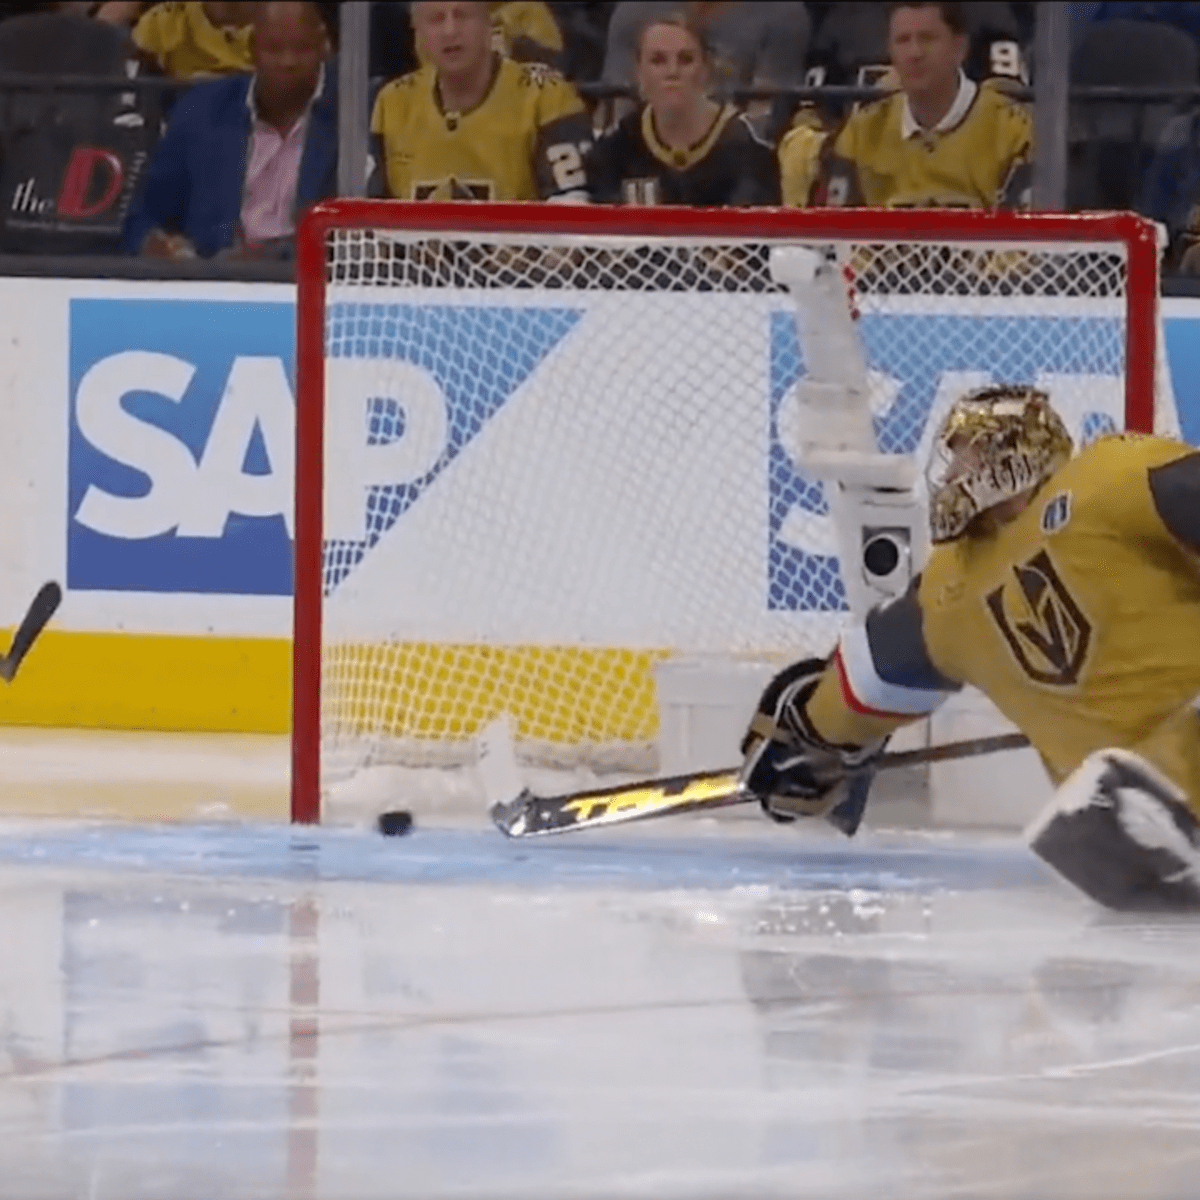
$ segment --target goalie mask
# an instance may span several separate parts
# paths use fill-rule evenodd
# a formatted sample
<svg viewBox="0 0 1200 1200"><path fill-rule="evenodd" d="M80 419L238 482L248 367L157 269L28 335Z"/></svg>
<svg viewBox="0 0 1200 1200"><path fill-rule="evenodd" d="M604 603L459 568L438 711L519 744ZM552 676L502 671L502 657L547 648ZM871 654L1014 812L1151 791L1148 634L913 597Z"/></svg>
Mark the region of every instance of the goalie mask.
<svg viewBox="0 0 1200 1200"><path fill-rule="evenodd" d="M1071 457L1073 446L1069 433L1044 392L1030 386L990 386L968 393L952 406L936 435L926 475L929 499L930 536L934 544L959 538L977 517L1000 504L1038 486Z"/></svg>

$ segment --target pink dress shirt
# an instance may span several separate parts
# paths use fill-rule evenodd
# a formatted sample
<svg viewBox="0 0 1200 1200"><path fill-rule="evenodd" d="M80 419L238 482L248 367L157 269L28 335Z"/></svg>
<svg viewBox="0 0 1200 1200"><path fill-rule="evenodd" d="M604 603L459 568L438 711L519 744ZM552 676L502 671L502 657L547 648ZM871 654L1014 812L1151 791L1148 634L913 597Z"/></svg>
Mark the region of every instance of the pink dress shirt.
<svg viewBox="0 0 1200 1200"><path fill-rule="evenodd" d="M253 84L246 98L252 117L252 131L244 186L241 220L244 239L248 244L288 236L294 231L294 212L299 170L310 110L305 111L286 136L257 116ZM321 93L323 71L313 95Z"/></svg>

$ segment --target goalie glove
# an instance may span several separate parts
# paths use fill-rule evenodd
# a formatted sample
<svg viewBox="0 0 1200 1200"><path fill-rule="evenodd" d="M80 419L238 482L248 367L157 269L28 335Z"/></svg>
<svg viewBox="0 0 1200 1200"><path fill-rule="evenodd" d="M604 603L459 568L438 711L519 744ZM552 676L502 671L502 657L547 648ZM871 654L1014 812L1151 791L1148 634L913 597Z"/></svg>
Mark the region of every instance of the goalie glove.
<svg viewBox="0 0 1200 1200"><path fill-rule="evenodd" d="M801 816L826 816L846 834L852 835L862 817L875 758L883 751L887 738L863 747L834 745L821 738L806 714L806 705L826 671L826 660L814 658L792 664L773 678L764 691L741 746L744 760L739 780L758 798L765 813L775 821L790 822Z"/></svg>

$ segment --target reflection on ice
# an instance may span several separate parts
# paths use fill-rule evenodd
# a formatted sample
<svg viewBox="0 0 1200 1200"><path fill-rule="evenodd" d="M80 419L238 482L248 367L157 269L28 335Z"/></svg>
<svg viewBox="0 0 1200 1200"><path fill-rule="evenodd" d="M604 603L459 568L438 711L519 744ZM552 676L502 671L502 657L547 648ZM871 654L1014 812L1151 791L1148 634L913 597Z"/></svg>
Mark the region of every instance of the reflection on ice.
<svg viewBox="0 0 1200 1200"><path fill-rule="evenodd" d="M520 848L484 834L441 831L393 843L354 832L49 826L0 831L0 1195L52 1197L648 1197L1176 1197L1194 1194L1200 1162L1200 930L1186 922L1108 919L1053 883L1011 846L895 839L848 846L816 839L615 836Z"/></svg>

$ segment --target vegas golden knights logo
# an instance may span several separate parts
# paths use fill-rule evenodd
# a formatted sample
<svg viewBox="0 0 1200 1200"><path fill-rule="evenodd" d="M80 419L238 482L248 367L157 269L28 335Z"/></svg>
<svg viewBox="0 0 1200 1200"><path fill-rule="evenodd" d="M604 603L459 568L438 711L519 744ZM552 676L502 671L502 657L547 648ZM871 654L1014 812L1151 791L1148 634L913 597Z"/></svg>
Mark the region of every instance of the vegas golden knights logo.
<svg viewBox="0 0 1200 1200"><path fill-rule="evenodd" d="M486 180L481 181L459 180L452 176L439 181L413 183L412 198L421 201L439 198L439 193L450 200L462 200L483 201L492 200L493 184Z"/></svg>
<svg viewBox="0 0 1200 1200"><path fill-rule="evenodd" d="M987 594L986 605L1022 670L1035 682L1056 686L1068 686L1077 683L1087 659L1093 633L1092 625L1066 587L1048 554L1043 549L1025 563L1012 567L1020 598L1013 598L1005 605L1006 584ZM1028 612L1019 616L1011 615L1023 608Z"/></svg>

